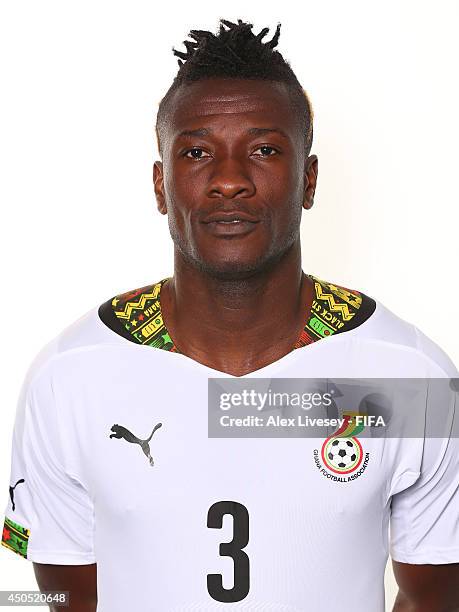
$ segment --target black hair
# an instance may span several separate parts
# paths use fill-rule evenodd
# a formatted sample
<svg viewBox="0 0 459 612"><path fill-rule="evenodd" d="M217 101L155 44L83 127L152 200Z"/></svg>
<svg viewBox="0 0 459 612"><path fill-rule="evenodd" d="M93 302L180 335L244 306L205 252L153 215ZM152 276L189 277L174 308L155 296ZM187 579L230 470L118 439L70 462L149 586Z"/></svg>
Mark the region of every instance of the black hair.
<svg viewBox="0 0 459 612"><path fill-rule="evenodd" d="M278 43L281 23L277 24L276 32L269 42L261 42L269 30L266 26L255 36L252 31L253 24L244 22L239 19L237 25L225 19L220 19L220 27L217 35L205 30L190 30L189 35L195 42L183 41L187 52L171 49L178 58L179 69L169 89L161 100L158 109L156 124L156 132L160 154L161 148L159 136L159 128L167 113L170 100L175 91L182 85L196 81L213 78L230 78L267 80L284 83L288 88L294 106L297 110L300 124L304 130L305 155L308 156L312 145L313 129L313 110L306 91L302 88L288 61L274 48Z"/></svg>

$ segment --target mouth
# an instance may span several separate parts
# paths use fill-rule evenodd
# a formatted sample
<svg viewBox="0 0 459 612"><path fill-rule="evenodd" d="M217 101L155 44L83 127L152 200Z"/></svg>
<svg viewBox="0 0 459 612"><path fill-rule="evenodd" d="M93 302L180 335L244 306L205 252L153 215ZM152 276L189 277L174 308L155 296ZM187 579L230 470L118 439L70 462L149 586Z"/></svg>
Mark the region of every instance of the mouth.
<svg viewBox="0 0 459 612"><path fill-rule="evenodd" d="M235 218L233 219L217 220L205 222L203 226L206 230L212 234L221 236L225 235L230 236L241 235L245 235L253 231L259 223L259 221L250 221L240 218Z"/></svg>
<svg viewBox="0 0 459 612"><path fill-rule="evenodd" d="M245 219L236 219L232 220L221 220L211 221L210 223L228 224L241 223L254 223L254 222L243 220Z"/></svg>
<svg viewBox="0 0 459 612"><path fill-rule="evenodd" d="M214 236L230 238L244 236L252 232L260 224L260 220L248 212L243 210L236 210L222 210L216 211L203 219L202 226L206 232Z"/></svg>

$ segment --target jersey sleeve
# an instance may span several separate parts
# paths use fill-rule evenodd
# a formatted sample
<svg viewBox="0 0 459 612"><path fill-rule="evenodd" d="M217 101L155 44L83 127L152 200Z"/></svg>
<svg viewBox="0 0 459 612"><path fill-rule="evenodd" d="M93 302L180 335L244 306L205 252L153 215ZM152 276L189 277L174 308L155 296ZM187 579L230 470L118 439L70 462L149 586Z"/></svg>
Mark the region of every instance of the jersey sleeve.
<svg viewBox="0 0 459 612"><path fill-rule="evenodd" d="M446 408L440 411L445 433L444 437L435 437L428 435L422 441L422 451L418 477L412 485L392 496L391 503L390 532L390 553L393 560L411 564L438 564L459 563L459 408L457 382L450 378L450 392L444 400ZM432 406L430 419L435 418L435 401ZM442 385L443 393L449 387Z"/></svg>
<svg viewBox="0 0 459 612"><path fill-rule="evenodd" d="M93 543L94 525L94 508L89 492L81 482L65 469L65 454L61 442L59 416L53 395L52 378L46 375L37 375L32 378L27 375L19 395L12 437L11 462L9 493L5 514L2 541L4 547L34 562L53 564L88 564L96 562Z"/></svg>

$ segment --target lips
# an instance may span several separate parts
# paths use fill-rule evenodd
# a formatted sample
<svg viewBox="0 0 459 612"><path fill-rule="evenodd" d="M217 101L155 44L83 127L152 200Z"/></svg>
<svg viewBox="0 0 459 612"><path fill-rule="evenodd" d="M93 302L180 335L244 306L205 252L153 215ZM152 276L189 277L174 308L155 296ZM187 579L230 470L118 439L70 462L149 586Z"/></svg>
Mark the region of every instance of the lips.
<svg viewBox="0 0 459 612"><path fill-rule="evenodd" d="M246 235L251 232L257 227L257 222L239 221L228 222L217 221L204 224L204 228L210 233L216 236L239 236Z"/></svg>
<svg viewBox="0 0 459 612"><path fill-rule="evenodd" d="M251 216L246 213L238 212L228 212L218 212L210 215L203 220L203 223L227 223L242 222L257 223L259 220Z"/></svg>
<svg viewBox="0 0 459 612"><path fill-rule="evenodd" d="M230 219L210 221L203 223L202 226L204 230L212 235L217 236L233 237L234 236L243 236L248 234L255 230L259 226L259 221L247 221L240 218L233 218L235 219Z"/></svg>
<svg viewBox="0 0 459 612"><path fill-rule="evenodd" d="M207 232L214 236L222 236L230 238L236 236L243 236L248 234L258 227L260 220L248 213L240 210L232 210L216 211L203 219L202 226Z"/></svg>

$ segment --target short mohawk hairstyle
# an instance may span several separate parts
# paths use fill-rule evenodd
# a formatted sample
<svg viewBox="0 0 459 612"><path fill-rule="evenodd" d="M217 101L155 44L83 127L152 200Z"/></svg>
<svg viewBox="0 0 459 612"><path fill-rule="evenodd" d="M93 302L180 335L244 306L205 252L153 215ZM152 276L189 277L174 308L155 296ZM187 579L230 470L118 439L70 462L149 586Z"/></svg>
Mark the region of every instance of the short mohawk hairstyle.
<svg viewBox="0 0 459 612"><path fill-rule="evenodd" d="M196 81L213 78L228 78L266 80L285 83L290 91L293 104L299 115L300 124L304 129L304 137L305 155L309 155L312 143L313 131L313 110L307 93L301 86L290 65L275 48L280 36L280 23L278 23L275 33L271 40L263 43L262 40L270 30L266 26L255 36L252 31L253 24L244 22L239 18L237 24L221 18L218 35L202 30L190 30L189 35L194 41L183 41L186 53L172 48L174 55L180 58L178 61L179 69L169 89L160 102L157 115L156 130L158 145L160 151L159 127L162 123L172 95L182 85Z"/></svg>

